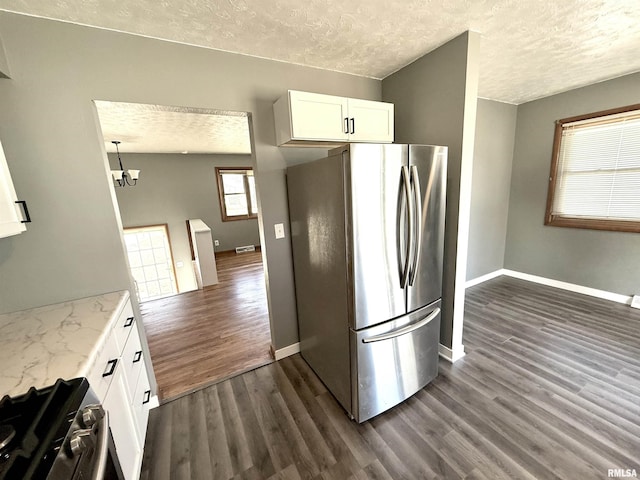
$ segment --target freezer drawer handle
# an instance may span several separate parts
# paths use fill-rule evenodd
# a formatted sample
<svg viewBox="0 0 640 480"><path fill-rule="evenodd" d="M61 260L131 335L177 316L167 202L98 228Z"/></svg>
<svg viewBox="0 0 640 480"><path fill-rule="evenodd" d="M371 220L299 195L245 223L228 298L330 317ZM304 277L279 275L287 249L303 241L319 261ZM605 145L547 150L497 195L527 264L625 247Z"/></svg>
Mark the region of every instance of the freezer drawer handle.
<svg viewBox="0 0 640 480"><path fill-rule="evenodd" d="M369 343L387 340L395 338L406 334L416 330L422 327L437 317L440 312L440 308L438 307L430 314L422 320L415 323L398 329L387 333L361 339L363 343Z"/></svg>

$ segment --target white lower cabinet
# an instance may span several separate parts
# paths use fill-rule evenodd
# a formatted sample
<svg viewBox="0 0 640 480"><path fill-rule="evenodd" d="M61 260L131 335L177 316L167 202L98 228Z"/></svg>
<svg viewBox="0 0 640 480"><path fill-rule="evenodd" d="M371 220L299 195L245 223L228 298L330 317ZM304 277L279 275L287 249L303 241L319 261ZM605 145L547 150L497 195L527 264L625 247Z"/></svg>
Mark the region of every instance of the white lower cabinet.
<svg viewBox="0 0 640 480"><path fill-rule="evenodd" d="M114 325L101 346L95 363L88 376L90 385L109 414L110 426L114 441L117 455L126 480L135 480L139 477L144 447L151 395L145 360L136 323L128 298Z"/></svg>
<svg viewBox="0 0 640 480"><path fill-rule="evenodd" d="M144 443L146 435L146 430L149 413L149 405L151 393L147 374L145 370L143 370L140 376L134 398L134 410L137 423L136 425L140 440Z"/></svg>
<svg viewBox="0 0 640 480"><path fill-rule="evenodd" d="M118 365L106 396L102 402L104 409L109 413L109 422L115 445L117 454L125 479L138 479L141 465L143 445L140 444L139 437L136 426L136 421L127 389L127 381L124 370L123 365Z"/></svg>

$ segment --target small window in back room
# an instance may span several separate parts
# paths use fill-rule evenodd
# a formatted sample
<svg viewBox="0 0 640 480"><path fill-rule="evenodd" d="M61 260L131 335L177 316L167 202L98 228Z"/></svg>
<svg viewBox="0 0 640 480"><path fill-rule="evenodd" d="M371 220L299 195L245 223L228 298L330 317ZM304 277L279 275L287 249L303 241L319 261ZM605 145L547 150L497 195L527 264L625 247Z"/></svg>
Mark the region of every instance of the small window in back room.
<svg viewBox="0 0 640 480"><path fill-rule="evenodd" d="M216 167L216 173L220 204L223 221L241 220L253 218L257 218L257 202L255 180L252 169L247 167Z"/></svg>
<svg viewBox="0 0 640 480"><path fill-rule="evenodd" d="M640 104L565 119L556 121L556 125L545 220L545 225L619 231L640 232Z"/></svg>

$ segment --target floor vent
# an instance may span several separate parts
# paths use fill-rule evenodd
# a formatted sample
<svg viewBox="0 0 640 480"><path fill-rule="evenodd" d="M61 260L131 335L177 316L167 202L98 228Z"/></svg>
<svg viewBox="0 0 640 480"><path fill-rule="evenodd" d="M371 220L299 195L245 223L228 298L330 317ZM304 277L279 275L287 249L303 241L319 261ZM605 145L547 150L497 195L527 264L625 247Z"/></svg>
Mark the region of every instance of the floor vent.
<svg viewBox="0 0 640 480"><path fill-rule="evenodd" d="M254 252L255 250L255 246L253 245L246 245L248 246L244 246L236 247L235 251L237 252L235 253Z"/></svg>

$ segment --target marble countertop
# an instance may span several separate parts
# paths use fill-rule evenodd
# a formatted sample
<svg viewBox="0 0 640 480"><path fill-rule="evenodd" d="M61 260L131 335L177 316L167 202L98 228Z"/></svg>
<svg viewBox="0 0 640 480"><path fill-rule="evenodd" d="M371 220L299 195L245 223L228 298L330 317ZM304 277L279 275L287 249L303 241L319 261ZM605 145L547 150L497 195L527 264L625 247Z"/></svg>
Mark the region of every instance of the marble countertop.
<svg viewBox="0 0 640 480"><path fill-rule="evenodd" d="M92 297L0 315L0 398L5 395L15 396L24 393L31 387L41 388L53 384L59 378L68 379L86 376L96 357L110 329L129 296L129 291L120 291Z"/></svg>

